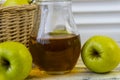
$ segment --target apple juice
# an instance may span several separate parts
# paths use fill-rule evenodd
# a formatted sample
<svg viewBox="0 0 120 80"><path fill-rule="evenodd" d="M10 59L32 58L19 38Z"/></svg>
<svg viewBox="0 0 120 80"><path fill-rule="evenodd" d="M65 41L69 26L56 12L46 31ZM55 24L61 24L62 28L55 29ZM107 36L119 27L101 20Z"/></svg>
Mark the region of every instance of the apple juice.
<svg viewBox="0 0 120 80"><path fill-rule="evenodd" d="M31 36L29 46L30 51L33 57L33 59L34 63L44 70L49 73L49 72L53 73L51 72L68 72L72 70L76 63L79 57L81 48L80 48L81 46L80 39L79 35L69 34L64 34L60 35L56 34L57 35L53 34L55 35L46 34L45 36L40 39L35 38L37 37Z"/></svg>

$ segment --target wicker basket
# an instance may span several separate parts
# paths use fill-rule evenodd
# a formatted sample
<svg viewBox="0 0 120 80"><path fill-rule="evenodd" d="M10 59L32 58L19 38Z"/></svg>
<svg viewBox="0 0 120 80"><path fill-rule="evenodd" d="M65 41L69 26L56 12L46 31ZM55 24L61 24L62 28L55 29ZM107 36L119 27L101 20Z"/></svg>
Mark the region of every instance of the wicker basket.
<svg viewBox="0 0 120 80"><path fill-rule="evenodd" d="M19 6L5 7L0 7L0 42L9 41L7 40L17 41L22 43L26 45L27 47L28 45L28 43L31 31L34 25L34 21L36 8L36 5L32 4L30 5Z"/></svg>

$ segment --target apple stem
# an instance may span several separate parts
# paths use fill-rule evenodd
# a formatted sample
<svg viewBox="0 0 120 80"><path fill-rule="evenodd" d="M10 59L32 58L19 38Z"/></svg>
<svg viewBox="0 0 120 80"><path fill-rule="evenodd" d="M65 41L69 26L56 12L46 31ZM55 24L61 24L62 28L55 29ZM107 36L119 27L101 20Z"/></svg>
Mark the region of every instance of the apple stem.
<svg viewBox="0 0 120 80"><path fill-rule="evenodd" d="M0 65L5 66L7 66L7 68L10 64L8 60L1 58L0 59Z"/></svg>
<svg viewBox="0 0 120 80"><path fill-rule="evenodd" d="M100 57L100 56L99 52L95 49L93 49L92 52L91 56L92 55L93 55L98 58Z"/></svg>
<svg viewBox="0 0 120 80"><path fill-rule="evenodd" d="M29 3L31 3L29 4L33 3L34 0L31 0Z"/></svg>

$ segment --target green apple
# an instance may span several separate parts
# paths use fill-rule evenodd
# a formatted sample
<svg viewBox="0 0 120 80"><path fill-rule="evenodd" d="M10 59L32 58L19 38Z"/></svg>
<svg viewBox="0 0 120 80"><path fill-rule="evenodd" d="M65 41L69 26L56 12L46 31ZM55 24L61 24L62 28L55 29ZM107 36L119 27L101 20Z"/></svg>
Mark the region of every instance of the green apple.
<svg viewBox="0 0 120 80"><path fill-rule="evenodd" d="M22 44L18 42L9 41L5 41L7 42L0 43L0 80L24 80L29 74L32 68L32 57L28 49Z"/></svg>
<svg viewBox="0 0 120 80"><path fill-rule="evenodd" d="M111 38L107 36L96 35L88 39L85 43L82 48L81 55L81 57L83 61L87 68L94 72L99 73L105 73L110 71L117 67L120 61L120 49L116 41Z"/></svg>
<svg viewBox="0 0 120 80"><path fill-rule="evenodd" d="M24 5L28 5L29 4L28 0L6 0L5 3L4 2L2 6L11 6Z"/></svg>

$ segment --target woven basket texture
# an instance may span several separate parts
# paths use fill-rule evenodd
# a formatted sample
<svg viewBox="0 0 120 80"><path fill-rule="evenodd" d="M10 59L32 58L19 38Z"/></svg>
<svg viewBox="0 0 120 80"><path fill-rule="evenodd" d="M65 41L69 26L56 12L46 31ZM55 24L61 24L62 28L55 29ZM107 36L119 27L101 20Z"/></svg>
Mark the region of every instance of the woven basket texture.
<svg viewBox="0 0 120 80"><path fill-rule="evenodd" d="M30 36L31 31L34 26L34 22L35 18L34 20L35 17L36 5L32 5L34 4L30 5L18 6L4 7L0 7L0 43L6 41L15 41L20 42L24 44L28 47L28 44Z"/></svg>

